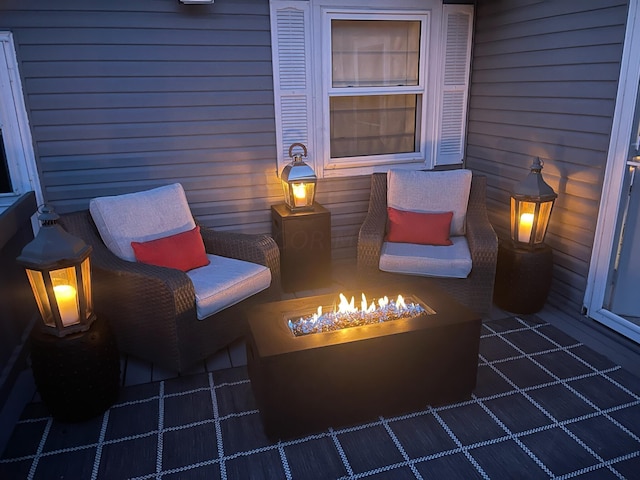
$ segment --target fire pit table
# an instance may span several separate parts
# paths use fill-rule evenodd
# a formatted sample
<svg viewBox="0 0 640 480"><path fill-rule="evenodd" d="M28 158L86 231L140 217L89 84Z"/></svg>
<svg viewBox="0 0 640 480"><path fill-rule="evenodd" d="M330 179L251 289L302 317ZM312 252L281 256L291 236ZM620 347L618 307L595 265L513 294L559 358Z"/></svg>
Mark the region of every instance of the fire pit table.
<svg viewBox="0 0 640 480"><path fill-rule="evenodd" d="M337 303L338 294L322 295L263 304L249 310L249 335L247 343L248 372L266 433L270 438L290 438L320 431L330 427L340 427L377 419L379 415L392 416L436 405L468 399L475 388L481 323L481 317L449 297L426 279L420 279L404 286L375 287L364 293L372 299L402 295L406 301L420 305L425 310L417 315L378 323L296 336L289 326L291 321L314 314L318 306L329 307ZM346 292L345 297L360 300L361 292Z"/></svg>

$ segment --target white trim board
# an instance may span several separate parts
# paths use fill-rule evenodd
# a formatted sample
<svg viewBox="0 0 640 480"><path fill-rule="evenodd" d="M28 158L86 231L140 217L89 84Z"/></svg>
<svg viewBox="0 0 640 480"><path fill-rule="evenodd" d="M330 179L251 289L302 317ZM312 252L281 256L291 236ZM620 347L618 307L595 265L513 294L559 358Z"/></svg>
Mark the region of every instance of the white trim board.
<svg viewBox="0 0 640 480"><path fill-rule="evenodd" d="M20 76L19 75L12 33L0 31L0 124L2 128L8 165L13 187L13 193L0 195L0 212L7 208L21 195L29 191L34 191L38 205L43 204L43 197L36 164L30 128L25 104Z"/></svg>

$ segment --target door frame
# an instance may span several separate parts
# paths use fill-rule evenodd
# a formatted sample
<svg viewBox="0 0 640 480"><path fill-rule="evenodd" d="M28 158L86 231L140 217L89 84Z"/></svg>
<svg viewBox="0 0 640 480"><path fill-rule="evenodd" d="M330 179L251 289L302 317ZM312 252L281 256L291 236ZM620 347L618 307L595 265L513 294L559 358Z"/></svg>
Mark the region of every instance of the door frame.
<svg viewBox="0 0 640 480"><path fill-rule="evenodd" d="M0 122L3 126L3 136L7 158L13 189L13 194L4 194L0 196L0 212L9 206L23 194L29 191L34 191L38 205L43 204L43 198L34 151L31 133L18 66L15 47L12 32L0 31L0 45L5 61L0 56L0 105L9 107L0 111Z"/></svg>
<svg viewBox="0 0 640 480"><path fill-rule="evenodd" d="M611 137L607 157L601 200L584 300L584 314L640 344L640 327L604 308L611 261L611 254L615 246L616 229L625 172L631 137L640 81L640 0L630 0L617 96L614 113Z"/></svg>

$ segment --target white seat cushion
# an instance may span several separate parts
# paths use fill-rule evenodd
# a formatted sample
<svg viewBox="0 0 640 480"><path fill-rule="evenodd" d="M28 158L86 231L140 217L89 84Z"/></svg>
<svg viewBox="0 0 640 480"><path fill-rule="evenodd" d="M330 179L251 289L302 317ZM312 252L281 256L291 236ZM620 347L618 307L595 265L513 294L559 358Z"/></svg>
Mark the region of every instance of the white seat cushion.
<svg viewBox="0 0 640 480"><path fill-rule="evenodd" d="M454 245L448 246L442 246L422 245L405 243L383 242L379 264L380 270L388 272L426 276L460 278L466 278L472 270L472 259L465 236L450 237Z"/></svg>
<svg viewBox="0 0 640 480"><path fill-rule="evenodd" d="M454 236L465 234L465 222L471 184L472 174L470 170L462 169L443 171L421 171L395 170L391 169L387 175L387 206L400 210L419 212L453 212L450 234Z"/></svg>
<svg viewBox="0 0 640 480"><path fill-rule="evenodd" d="M262 265L240 260L208 254L210 265L194 269L186 272L194 285L196 300L197 319L201 320L241 301L269 287L271 282L271 273L269 268Z"/></svg>
<svg viewBox="0 0 640 480"><path fill-rule="evenodd" d="M191 230L196 227L182 186L177 183L153 189L129 194L94 198L90 202L89 209L95 224L107 248L118 257L130 261L136 261L131 241L144 242Z"/></svg>

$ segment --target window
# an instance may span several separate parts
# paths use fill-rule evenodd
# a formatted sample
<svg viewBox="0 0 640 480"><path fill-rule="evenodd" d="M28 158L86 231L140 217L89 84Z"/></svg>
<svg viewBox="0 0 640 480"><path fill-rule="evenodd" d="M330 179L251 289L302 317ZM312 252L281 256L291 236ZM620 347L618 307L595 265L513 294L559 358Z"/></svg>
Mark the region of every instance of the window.
<svg viewBox="0 0 640 480"><path fill-rule="evenodd" d="M319 177L367 174L393 165L418 169L462 163L463 154L470 55L472 5L445 5L435 0L396 0L392 10L385 8L390 3L379 0L369 0L364 9L362 0L341 1L338 9L326 0L271 0L272 46L274 73L274 97L279 173L289 161L288 148L292 143L301 142L308 146L310 160Z"/></svg>
<svg viewBox="0 0 640 480"><path fill-rule="evenodd" d="M329 83L327 96L329 119L329 154L331 165L348 165L351 160L369 156L368 163L379 163L388 161L400 154L421 152L421 115L424 96L424 82L420 70L424 50L421 45L427 20L426 16L409 19L380 20L376 19L363 20L354 15L333 15L328 18L330 27L330 65L331 77L325 80Z"/></svg>

